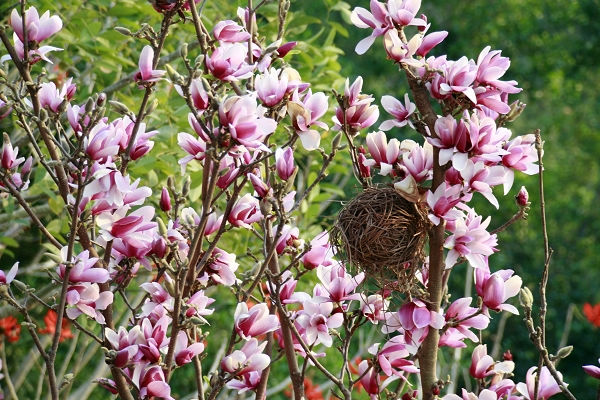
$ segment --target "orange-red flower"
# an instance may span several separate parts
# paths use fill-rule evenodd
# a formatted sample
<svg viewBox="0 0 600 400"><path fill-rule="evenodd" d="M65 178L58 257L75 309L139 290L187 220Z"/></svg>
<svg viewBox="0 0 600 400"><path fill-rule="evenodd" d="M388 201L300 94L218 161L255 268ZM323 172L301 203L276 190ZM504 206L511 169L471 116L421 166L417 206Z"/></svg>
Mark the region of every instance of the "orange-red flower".
<svg viewBox="0 0 600 400"><path fill-rule="evenodd" d="M45 328L39 330L39 333L45 334L49 334L54 335L55 331L57 319L57 314L54 310L49 310L44 317ZM74 338L73 334L70 328L70 324L66 318L62 319L60 338L59 336L59 342L63 342L64 340Z"/></svg>
<svg viewBox="0 0 600 400"><path fill-rule="evenodd" d="M600 303L597 304L593 306L589 303L585 303L583 307L583 312L586 317L594 326L599 327L600 327Z"/></svg>
<svg viewBox="0 0 600 400"><path fill-rule="evenodd" d="M324 400L323 394L322 394L321 390L318 385L314 384L310 378L304 377L304 395L307 400ZM292 397L291 384L288 389L285 390L285 395L290 398Z"/></svg>
<svg viewBox="0 0 600 400"><path fill-rule="evenodd" d="M0 319L0 334L4 334L9 342L15 342L19 340L21 330L21 326L13 315Z"/></svg>

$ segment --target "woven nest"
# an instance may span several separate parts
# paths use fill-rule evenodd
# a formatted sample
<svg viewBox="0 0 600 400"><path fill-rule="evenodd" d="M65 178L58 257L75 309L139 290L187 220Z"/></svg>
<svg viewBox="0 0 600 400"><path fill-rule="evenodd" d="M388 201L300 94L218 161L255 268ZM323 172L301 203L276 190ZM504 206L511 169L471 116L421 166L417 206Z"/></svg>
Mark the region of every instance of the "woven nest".
<svg viewBox="0 0 600 400"><path fill-rule="evenodd" d="M382 286L406 293L412 292L415 282L415 273L424 258L423 248L429 224L426 215L415 203L407 201L391 187L371 187L366 189L343 207L338 216L330 236L333 245L337 247L339 254L351 265L364 272L367 276L375 279Z"/></svg>

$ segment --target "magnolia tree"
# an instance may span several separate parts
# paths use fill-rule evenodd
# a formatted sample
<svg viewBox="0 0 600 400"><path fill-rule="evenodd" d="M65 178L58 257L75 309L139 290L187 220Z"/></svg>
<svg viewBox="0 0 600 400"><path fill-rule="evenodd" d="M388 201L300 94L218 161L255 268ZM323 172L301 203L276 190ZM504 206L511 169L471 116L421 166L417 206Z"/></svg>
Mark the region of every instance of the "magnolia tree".
<svg viewBox="0 0 600 400"><path fill-rule="evenodd" d="M396 64L411 92L381 98L381 104L390 117L376 128L379 112L374 97L362 93L362 77L346 83L343 94L316 92L285 59L297 43L284 41L290 0L278 1L276 37L263 37L257 18L268 1L250 2L231 19L208 23L202 17L204 1L158 0L151 3L163 20L159 27L145 24L136 32L117 27L118 32L135 39L139 54L138 68L125 81L139 90L138 106L134 110L100 92L77 103L77 82L70 77L60 85L48 80L43 68L60 49L50 44L66 22L23 1L13 9L0 37L6 50L1 67L0 115L15 120L18 132L4 133L0 172L0 193L19 204L42 235L56 264L47 272L54 285L53 296L42 296L19 272L19 262L0 271L0 296L12 307L40 353L51 399L61 398L61 391L77 378L61 365L60 342L72 336L71 326L103 349L110 373L95 381L122 399L175 398L175 381L187 376L199 399L264 397L282 384L272 371L286 368L292 399L319 398L326 389L332 398L354 398L431 399L443 394L445 399L546 399L560 392L574 399L554 362L569 353L568 347L551 356L545 342L545 291L550 253L547 243L539 319L532 318L533 296L511 269L499 269L492 255L498 251L497 233L525 216L529 206L526 188L517 192L515 217L491 230L491 220L478 214L470 200L482 197L498 208L496 185L510 193L515 172L542 175L542 143L538 132L517 137L505 126L522 112L524 105L508 98L520 91L515 81L501 80L511 62L497 50L483 49L476 60L429 55L448 34L444 31L432 32L418 0L371 1L369 10L358 6L351 14L351 23L369 33L355 48L362 55L382 36L384 51L374 52ZM367 190L390 189L421 216L425 241L419 256L401 263L409 273L410 290L401 290L391 282L378 286L370 269L355 266L342 245L330 245L328 230L309 238L296 225L297 217L336 158L350 156L357 181ZM478 342L493 316L501 312L520 313L509 301L520 292L525 321L541 360L523 377L514 377L510 353L495 361L482 343L473 348L469 373L477 390L457 389L456 382L439 376L438 354L442 346L459 349ZM146 125L156 109L155 96L174 87L189 109L174 116L189 121L189 129L176 135L180 158L164 188L130 176L128 169L152 151L158 131ZM68 235L52 234L26 196L36 169L44 169L55 194L65 204ZM184 23L193 24L197 42L180 45L177 68L158 65L168 34ZM461 263L475 283L477 298L448 294L448 277ZM311 152L323 158L320 171L307 182L299 180L297 163ZM221 348L207 346L206 337L216 328L230 330ZM49 310L45 332L37 327L30 313L34 306ZM248 251L235 254L228 245L244 236ZM422 140L397 140L384 131L406 136L413 129ZM5 386L12 397L18 396L5 363ZM321 144L321 136L329 128L338 132ZM312 387L307 374L319 377L320 388ZM189 168L202 171L196 180L185 174ZM585 371L600 378L597 366L586 366ZM190 200L190 190L199 190L198 201ZM335 107L333 123L323 117ZM190 371L172 378L177 368Z"/></svg>

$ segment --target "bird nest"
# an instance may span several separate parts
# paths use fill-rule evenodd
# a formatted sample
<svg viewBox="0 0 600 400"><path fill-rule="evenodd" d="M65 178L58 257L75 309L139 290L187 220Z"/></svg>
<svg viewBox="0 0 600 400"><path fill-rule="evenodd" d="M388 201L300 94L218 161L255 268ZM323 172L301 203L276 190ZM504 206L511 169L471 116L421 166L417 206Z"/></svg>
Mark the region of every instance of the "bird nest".
<svg viewBox="0 0 600 400"><path fill-rule="evenodd" d="M423 249L429 224L426 214L418 205L405 199L392 187L369 187L345 205L340 212L330 235L332 244L337 247L338 253L349 264L364 272L367 277L374 278L381 286L405 293L410 293L415 286L415 273L424 259Z"/></svg>

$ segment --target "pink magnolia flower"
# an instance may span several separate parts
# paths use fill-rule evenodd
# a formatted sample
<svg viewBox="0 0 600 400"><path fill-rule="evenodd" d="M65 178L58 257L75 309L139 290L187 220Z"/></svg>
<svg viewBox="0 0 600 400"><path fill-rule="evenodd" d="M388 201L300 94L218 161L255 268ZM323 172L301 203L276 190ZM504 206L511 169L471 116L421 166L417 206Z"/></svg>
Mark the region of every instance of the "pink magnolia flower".
<svg viewBox="0 0 600 400"><path fill-rule="evenodd" d="M272 194L272 188L263 181L259 176L254 173L248 173L247 175L256 193L259 198L264 198ZM255 172L259 173L261 171L255 170Z"/></svg>
<svg viewBox="0 0 600 400"><path fill-rule="evenodd" d="M422 146L416 145L409 151L403 152L401 162L404 167L417 183L419 183L431 178L433 166L433 148L427 141Z"/></svg>
<svg viewBox="0 0 600 400"><path fill-rule="evenodd" d="M586 373L587 374L594 378L599 379L600 379L600 367L593 365L586 365L581 367L583 368L583 369ZM600 359L598 361L600 364Z"/></svg>
<svg viewBox="0 0 600 400"><path fill-rule="evenodd" d="M159 361L161 357L161 350L165 349L169 344L170 339L167 336L167 331L171 318L165 314L153 323L150 318L143 318L141 325L142 339L138 345L139 349L143 356L143 360L153 363L155 363Z"/></svg>
<svg viewBox="0 0 600 400"><path fill-rule="evenodd" d="M484 379L484 378L492 375L501 374L501 375L511 373L514 369L514 362L510 361L505 361L496 363L487 353L487 345L483 344L475 347L472 354L472 362L469 371L471 376L476 379ZM500 392L503 392L509 382L504 382L500 385L498 385L494 388L490 387L490 389L496 392L500 397ZM511 380L512 387L515 387ZM493 379L494 382L497 379Z"/></svg>
<svg viewBox="0 0 600 400"><path fill-rule="evenodd" d="M313 269L321 265L328 266L326 265L331 265L331 258L333 255L329 241L329 236L327 231L324 231L313 239L310 243L310 250L303 255L302 259L301 259L306 269Z"/></svg>
<svg viewBox="0 0 600 400"><path fill-rule="evenodd" d="M160 208L165 212L166 212L170 211L172 207L171 205L171 201L169 193L167 188L163 186L161 193L161 195L159 203Z"/></svg>
<svg viewBox="0 0 600 400"><path fill-rule="evenodd" d="M277 330L279 326L279 321L276 315L270 315L268 306L264 303L257 304L249 309L245 302L241 302L237 306L234 314L235 326L236 331L243 339L248 340L252 337L254 337Z"/></svg>
<svg viewBox="0 0 600 400"><path fill-rule="evenodd" d="M5 101L0 99L0 121L7 117L12 111L12 106L8 105Z"/></svg>
<svg viewBox="0 0 600 400"><path fill-rule="evenodd" d="M25 159L24 157L17 158L18 152L18 147L13 148L8 134L4 133L3 138L3 145L0 163L0 166L5 169L10 170L19 166Z"/></svg>
<svg viewBox="0 0 600 400"><path fill-rule="evenodd" d="M301 292L294 292L298 281L293 278L291 272L288 270L282 274L281 279L281 284L279 287L279 298L282 304L302 303L312 298L307 293ZM277 295L277 285L272 282L273 281L268 281L268 285L267 287L271 295Z"/></svg>
<svg viewBox="0 0 600 400"><path fill-rule="evenodd" d="M259 344L258 340L255 338L251 338L243 344L243 346L240 350L236 350L222 359L221 364L223 370L232 374L241 375L254 371L256 372L260 372L268 366L270 362L270 357L263 353L265 347L267 343L266 341Z"/></svg>
<svg viewBox="0 0 600 400"><path fill-rule="evenodd" d="M92 160L98 161L102 163L106 163L109 157L114 157L119 153L120 147L120 142L126 137L126 133L124 129L122 131L112 124L108 124L101 121L92 128L88 136L84 140L84 147L86 152Z"/></svg>
<svg viewBox="0 0 600 400"><path fill-rule="evenodd" d="M502 163L506 168L506 179L504 187L505 195L512 186L514 179L514 170L520 171L528 175L532 175L539 172L539 166L535 164L538 160L537 151L535 147L535 137L532 133L527 135L518 136L504 145L507 154L502 157Z"/></svg>
<svg viewBox="0 0 600 400"><path fill-rule="evenodd" d="M247 41L251 37L249 33L245 31L243 27L231 20L225 20L217 22L213 29L213 35L218 41L223 42L243 42Z"/></svg>
<svg viewBox="0 0 600 400"><path fill-rule="evenodd" d="M74 319L83 313L94 319L100 324L104 324L105 320L100 311L105 310L113 301L113 293L109 291L100 292L98 284L94 283L81 283L69 287L67 292L66 299L68 307L66 311L67 315L70 319Z"/></svg>
<svg viewBox="0 0 600 400"><path fill-rule="evenodd" d="M177 336L175 346L175 355L174 359L177 365L181 366L191 362L192 358L204 351L204 344L201 342L194 343L188 346L188 339L187 335L184 331L180 331Z"/></svg>
<svg viewBox="0 0 600 400"><path fill-rule="evenodd" d="M384 298L381 294L372 294L374 295L369 295L365 300L364 295L360 295L360 310L364 316L370 320L374 325L385 319L385 313L389 306L389 300Z"/></svg>
<svg viewBox="0 0 600 400"><path fill-rule="evenodd" d="M156 282L146 282L140 285L141 288L150 295L150 298L146 300L142 308L142 316L148 316L155 308L160 306L165 308L168 311L173 311L174 299L160 283ZM172 282L174 281L165 274L166 280Z"/></svg>
<svg viewBox="0 0 600 400"><path fill-rule="evenodd" d="M403 341L402 336L395 336L385 343L381 349L377 352L378 344L373 345L369 350L370 353L377 356L377 360L384 374L388 376L396 375L397 376L402 376L406 373L418 373L419 369L415 366L413 361L407 359L411 354L408 350L406 345Z"/></svg>
<svg viewBox="0 0 600 400"><path fill-rule="evenodd" d="M368 360L363 360L358 366L358 374L360 377L360 382L362 386L365 390L370 396L371 400L376 400L381 389L380 386L380 376L372 365L370 365Z"/></svg>
<svg viewBox="0 0 600 400"><path fill-rule="evenodd" d="M257 371L250 371L239 377L242 379L234 379L227 382L225 386L231 389L238 390L238 394L242 394L247 391L252 390L256 390L260 382L261 378L261 374Z"/></svg>
<svg viewBox="0 0 600 400"><path fill-rule="evenodd" d="M277 124L275 120L264 117L257 107L256 99L249 95L244 96L232 96L222 102L219 108L219 120L222 126L227 128L233 139L237 142L249 148L264 148L263 139L275 131Z"/></svg>
<svg viewBox="0 0 600 400"><path fill-rule="evenodd" d="M384 131L390 130L393 127L402 127L408 125L413 127L410 117L416 109L416 105L410 101L408 94L405 94L404 99L404 104L392 96L382 96L381 103L385 110L395 118L393 119L384 121L379 128Z"/></svg>
<svg viewBox="0 0 600 400"><path fill-rule="evenodd" d="M423 37L421 44L417 50L416 53L418 56L425 57L432 49L443 41L447 37L448 33L447 31L439 31L430 33Z"/></svg>
<svg viewBox="0 0 600 400"><path fill-rule="evenodd" d="M509 304L504 304L508 299L517 295L522 285L521 277L514 275L512 270L500 270L490 275L486 269L479 268L475 270L475 284L478 295L482 298L484 306L495 311L507 311L512 313L518 315L518 310L513 306Z"/></svg>
<svg viewBox="0 0 600 400"><path fill-rule="evenodd" d="M501 57L501 50L490 51L491 47L487 46L480 53L477 60L477 70L476 81L481 84L485 84L490 85L506 93L519 93L522 89L516 87L517 83L516 81L501 81L500 79L507 71L510 65L510 59L507 57Z"/></svg>
<svg viewBox="0 0 600 400"><path fill-rule="evenodd" d="M537 367L531 367L526 374L526 383L519 382L516 387L518 392L523 395L526 400L546 400L562 391L546 366L543 366L539 377L539 386L537 399L534 399L535 382L537 373ZM557 371L559 377L562 381L562 374Z"/></svg>
<svg viewBox="0 0 600 400"><path fill-rule="evenodd" d="M245 79L251 76L255 66L246 63L246 59L248 51L248 46L240 43L223 43L214 50L210 57L205 58L206 65L210 73L216 78L223 81L229 81L236 82L241 79Z"/></svg>
<svg viewBox="0 0 600 400"><path fill-rule="evenodd" d="M474 342L478 342L478 336L469 330L473 328L480 330L487 328L490 319L485 315L478 313L478 309L469 306L473 298L467 297L458 299L452 303L444 315L446 322L450 327L444 333L440 339L440 346L459 347L467 347L462 341L467 338Z"/></svg>
<svg viewBox="0 0 600 400"><path fill-rule="evenodd" d="M56 271L60 278L64 280L67 266L64 264L71 263L71 269L69 275L69 282L77 283L81 283L85 282L90 283L106 283L110 278L108 270L96 265L99 259L95 257L90 258L88 249L69 260L67 258L68 247L66 246L61 249L61 256L64 263L59 265Z"/></svg>
<svg viewBox="0 0 600 400"><path fill-rule="evenodd" d="M373 160L368 160L364 163L368 166L372 166L377 165L380 169L380 175L388 175L393 172L393 168L397 161L400 154L400 142L394 138L388 142L385 133L380 131L367 133L366 141L369 152L373 158Z"/></svg>
<svg viewBox="0 0 600 400"><path fill-rule="evenodd" d="M502 166L487 166L481 160L475 163L471 160L468 160L464 168L460 173L460 174L464 180L465 187L470 191L479 192L493 205L498 209L499 205L498 201L493 194L491 187L499 185L504 182L505 170Z"/></svg>
<svg viewBox="0 0 600 400"><path fill-rule="evenodd" d="M50 16L49 11L47 11L40 17L36 8L34 7L30 7L25 12L26 29L28 42L30 41L39 43L55 34L62 29L62 21L59 16L56 15ZM10 20L10 24L18 38L19 38L22 43L25 39L25 34L23 30L23 21L16 8L14 8L11 14Z"/></svg>
<svg viewBox="0 0 600 400"><path fill-rule="evenodd" d="M181 131L178 135L178 145L189 154L177 162L181 165L182 173L184 173L188 163L195 159L201 161L204 159L206 150L206 142L200 138L196 138L189 134Z"/></svg>
<svg viewBox="0 0 600 400"><path fill-rule="evenodd" d="M462 120L457 123L456 119L451 114L436 120L434 129L437 137L426 138L432 145L440 149L439 160L440 165L444 165L451 161L455 169L462 170L466 164L468 157L469 145L467 141L469 133L466 126Z"/></svg>
<svg viewBox="0 0 600 400"><path fill-rule="evenodd" d="M462 194L461 192L462 188L460 185L455 185L449 186L444 182L438 186L435 192L427 191L427 203L431 211L428 215L429 219L437 226L442 220L448 216L453 216L452 210L454 206L458 205L460 203Z"/></svg>
<svg viewBox="0 0 600 400"><path fill-rule="evenodd" d="M139 70L134 77L137 82L142 83L146 83L155 82L161 79L167 72L163 70L154 70L153 65L154 51L152 47L148 45L145 45L140 54L139 63L138 61Z"/></svg>
<svg viewBox="0 0 600 400"><path fill-rule="evenodd" d="M250 229L252 224L263 219L258 199L249 194L247 194L237 200L231 211L228 220L234 227L242 227Z"/></svg>
<svg viewBox="0 0 600 400"><path fill-rule="evenodd" d="M407 43L400 38L398 31L394 29L386 32L383 39L384 47L388 57L398 63L403 63L418 67L422 66L422 62L414 60L413 57L421 45L422 37L420 34L415 34Z"/></svg>
<svg viewBox="0 0 600 400"><path fill-rule="evenodd" d="M420 27L424 27L426 25L426 21L420 18L415 18L416 15L421 5L421 0L388 0L387 4L388 6L389 14L393 21L400 26L406 26L411 25Z"/></svg>
<svg viewBox="0 0 600 400"><path fill-rule="evenodd" d="M279 148L275 150L276 169L279 177L283 180L287 180L296 172L296 167L294 162L293 151L289 146L285 148Z"/></svg>
<svg viewBox="0 0 600 400"><path fill-rule="evenodd" d="M322 92L318 92L313 95L312 91L309 89L301 100L298 91L294 91L291 101L289 101L287 110L292 122L294 128L300 139L303 146L306 150L313 150L318 148L320 141L320 136L318 132L310 127L314 125L318 126L324 129L328 129L328 126L323 122L318 120L327 112L328 106L328 97Z"/></svg>
<svg viewBox="0 0 600 400"><path fill-rule="evenodd" d="M287 248L291 247L295 248L300 247L297 243L303 243L303 241L299 241L299 228L286 224L281 228L281 232L277 240L276 245L276 250L277 254L281 255ZM274 227L275 230L278 230L278 227Z"/></svg>
<svg viewBox="0 0 600 400"><path fill-rule="evenodd" d="M216 300L205 295L203 289L195 293L186 301L186 305L189 307L185 314L187 318L194 316L203 319L202 317L204 316L213 314L214 310L206 308Z"/></svg>
<svg viewBox="0 0 600 400"><path fill-rule="evenodd" d="M492 235L486 230L491 220L491 216L482 222L482 216L476 214L474 210L469 208L467 216L458 216L447 228L453 233L446 238L444 245L449 250L446 257L445 264L446 268L452 268L456 263L459 257L464 257L475 268L486 269L486 257L496 252L497 238L495 234Z"/></svg>
<svg viewBox="0 0 600 400"><path fill-rule="evenodd" d="M128 209L126 206L116 210L113 214L105 213L99 214L96 221L101 230L101 234L106 241L118 238L124 238L131 234L156 228L158 225L150 220L154 217L154 208L151 206L145 206L138 209L126 216Z"/></svg>
<svg viewBox="0 0 600 400"><path fill-rule="evenodd" d="M263 104L268 107L273 107L280 103L288 92L289 86L288 79L288 75L280 70L279 69L271 68L263 74L256 76L255 81L255 86L258 97Z"/></svg>
<svg viewBox="0 0 600 400"><path fill-rule="evenodd" d="M0 285L10 285L10 284L14 279L18 271L19 262L16 262L6 274L5 273L4 271L0 271Z"/></svg>
<svg viewBox="0 0 600 400"><path fill-rule="evenodd" d="M472 103L477 104L475 92L472 86L475 80L477 73L477 67L473 61L469 60L465 57L463 57L456 61L449 61L446 65L446 69L445 74L446 82L440 85L440 93L442 94L463 93Z"/></svg>
<svg viewBox="0 0 600 400"><path fill-rule="evenodd" d="M106 328L104 330L106 338L117 353L113 362L116 367L123 368L132 362L139 361L142 355L139 351L138 344L143 342L143 335L140 326L138 324L129 331L127 331L123 326L119 327L118 332L113 331L112 329Z"/></svg>
<svg viewBox="0 0 600 400"><path fill-rule="evenodd" d="M317 275L321 283L315 286L315 290L321 290L325 296L319 298L320 300L329 301L336 303L340 303L344 301L357 300L362 296L358 293L353 293L359 284L361 284L365 277L364 273L362 272L355 276L349 275L342 264L338 263L327 267L321 265L317 269Z"/></svg>
<svg viewBox="0 0 600 400"><path fill-rule="evenodd" d="M137 386L139 390L139 395L141 399L150 399L155 397L159 397L166 400L175 400L170 394L171 389L166 380L162 369L159 365L137 364L134 370L132 380Z"/></svg>
<svg viewBox="0 0 600 400"><path fill-rule="evenodd" d="M361 40L356 46L355 50L357 54L362 55L371 47L377 37L382 35L389 30L394 28L392 20L384 3L374 0L370 0L370 12L362 7L356 7L351 14L351 22L359 28L366 29L372 29L373 31L369 36Z"/></svg>
<svg viewBox="0 0 600 400"><path fill-rule="evenodd" d="M72 78L69 78L63 85L60 91L57 89L56 85L52 82L46 82L42 83L38 92L38 96L41 107L47 108L55 112L59 112L61 104L65 101L68 101L68 92L69 90L73 91L72 87L75 86L71 84Z"/></svg>
<svg viewBox="0 0 600 400"><path fill-rule="evenodd" d="M340 327L343 322L343 313L338 313L332 314L334 306L329 302L318 302L313 299L303 303L304 309L298 312L296 321L304 330L303 336L307 344L312 345L324 344L327 347L331 347L333 340L329 333L329 329L334 329Z"/></svg>
<svg viewBox="0 0 600 400"><path fill-rule="evenodd" d="M237 279L235 273L239 265L236 261L236 255L233 253L229 253L216 247L211 256L214 261L206 269L203 275L197 279L206 286L211 278L214 282L222 284L226 286L231 286L236 283Z"/></svg>
<svg viewBox="0 0 600 400"><path fill-rule="evenodd" d="M158 130L154 130L146 132L146 124L142 122L139 124L137 134L133 145L129 154L132 160L136 160L147 154L154 146L154 142L148 139L153 137L159 133ZM128 145L131 138L132 131L135 124L134 122L130 122L130 123L126 130L126 141L127 145ZM121 145L122 150L126 150L127 148L122 140Z"/></svg>
<svg viewBox="0 0 600 400"><path fill-rule="evenodd" d="M337 106L335 115L333 119L335 125L334 129L338 130L345 127L355 134L362 129L368 128L376 122L379 116L379 109L377 105L370 105L375 100L372 96L361 93L363 83L363 79L360 75L350 86L348 78L345 83L345 92L344 96L348 103L345 110Z"/></svg>

